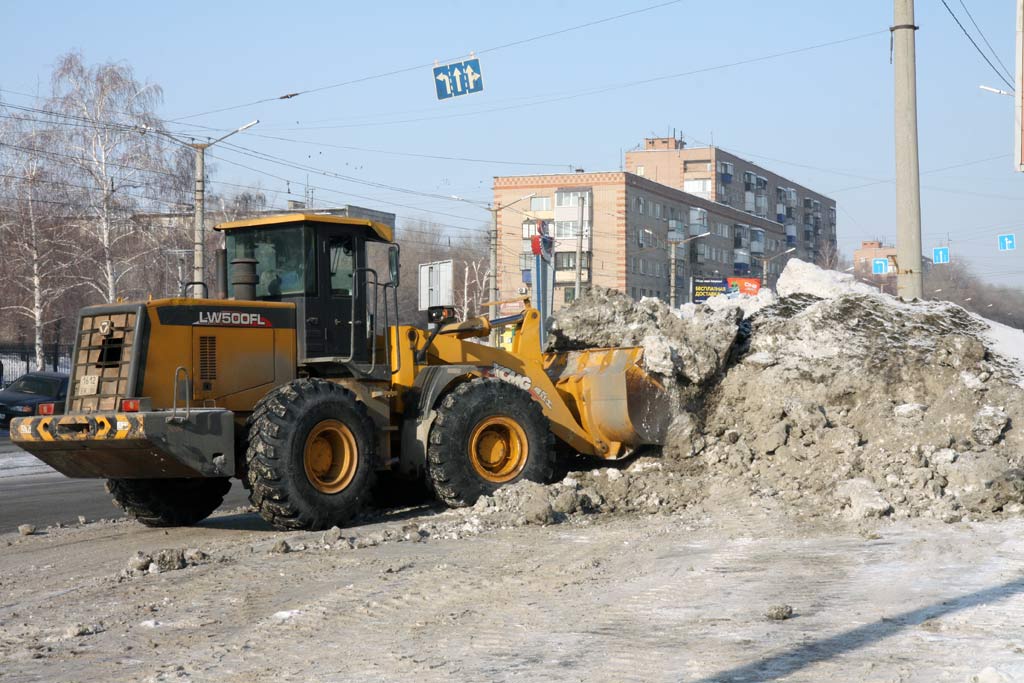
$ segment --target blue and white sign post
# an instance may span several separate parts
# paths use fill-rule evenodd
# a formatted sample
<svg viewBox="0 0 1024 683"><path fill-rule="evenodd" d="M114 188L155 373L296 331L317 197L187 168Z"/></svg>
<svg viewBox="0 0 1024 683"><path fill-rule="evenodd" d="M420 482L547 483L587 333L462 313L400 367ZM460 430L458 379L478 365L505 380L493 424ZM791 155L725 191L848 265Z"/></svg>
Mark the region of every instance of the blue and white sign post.
<svg viewBox="0 0 1024 683"><path fill-rule="evenodd" d="M950 261L949 247L933 248L933 264L948 264Z"/></svg>
<svg viewBox="0 0 1024 683"><path fill-rule="evenodd" d="M998 235L999 251L1011 251L1015 250L1015 234L1004 234Z"/></svg>
<svg viewBox="0 0 1024 683"><path fill-rule="evenodd" d="M433 71L436 90L438 99L442 100L473 93L483 91L483 81L478 58L468 60L434 67Z"/></svg>
<svg viewBox="0 0 1024 683"><path fill-rule="evenodd" d="M886 275L889 271L889 260L886 258L876 258L872 260L872 275Z"/></svg>

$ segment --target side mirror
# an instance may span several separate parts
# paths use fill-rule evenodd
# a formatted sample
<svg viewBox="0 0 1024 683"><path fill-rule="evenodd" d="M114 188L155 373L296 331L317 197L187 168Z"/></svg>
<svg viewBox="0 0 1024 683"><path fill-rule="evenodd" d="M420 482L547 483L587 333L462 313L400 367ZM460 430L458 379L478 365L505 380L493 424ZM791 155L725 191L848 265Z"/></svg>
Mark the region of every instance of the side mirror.
<svg viewBox="0 0 1024 683"><path fill-rule="evenodd" d="M399 286L400 276L400 252L398 244L392 244L389 248L388 259L390 283L397 287Z"/></svg>

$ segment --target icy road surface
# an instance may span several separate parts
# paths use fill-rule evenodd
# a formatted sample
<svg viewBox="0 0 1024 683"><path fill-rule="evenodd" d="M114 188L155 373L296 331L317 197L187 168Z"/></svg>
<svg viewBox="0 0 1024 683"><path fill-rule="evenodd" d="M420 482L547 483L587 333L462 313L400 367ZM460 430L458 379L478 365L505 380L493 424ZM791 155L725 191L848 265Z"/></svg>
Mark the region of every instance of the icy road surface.
<svg viewBox="0 0 1024 683"><path fill-rule="evenodd" d="M894 681L1020 680L1024 672L1024 520L948 525L918 520L858 531L775 522L751 514L713 525L701 516L596 516L561 525L498 530L461 538L380 542L387 528L409 530L437 515L420 509L391 522L344 530L360 549L343 539L325 548L320 532L286 536L270 532L254 514L220 515L196 529L151 530L130 522L96 524L26 537L0 536L0 678L4 681L420 681ZM118 578L136 551L199 547L210 557L178 571ZM793 618L769 621L764 613L781 603L793 606ZM272 552L287 537L292 553Z"/></svg>

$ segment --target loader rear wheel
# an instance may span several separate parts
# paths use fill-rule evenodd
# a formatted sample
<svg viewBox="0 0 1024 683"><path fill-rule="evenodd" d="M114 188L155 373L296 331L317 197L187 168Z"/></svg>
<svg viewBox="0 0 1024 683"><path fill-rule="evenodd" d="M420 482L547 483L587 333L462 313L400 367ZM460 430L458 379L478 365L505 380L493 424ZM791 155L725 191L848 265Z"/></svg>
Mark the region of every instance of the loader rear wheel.
<svg viewBox="0 0 1024 683"><path fill-rule="evenodd" d="M295 380L270 392L257 404L249 421L249 445L246 456L246 469L251 501L263 518L276 528L318 530L345 523L362 508L368 498L376 463L374 427L365 407L352 392L335 383L311 378Z"/></svg>
<svg viewBox="0 0 1024 683"><path fill-rule="evenodd" d="M107 479L106 489L113 497L114 503L129 515L147 526L156 527L191 526L206 518L220 506L231 485L230 478L172 478L168 479Z"/></svg>
<svg viewBox="0 0 1024 683"><path fill-rule="evenodd" d="M490 495L502 486L522 480L546 483L552 479L554 464L554 439L539 404L524 391L510 384L494 379L477 379L458 386L441 401L430 435L427 458L427 469L431 485L438 497L449 507L472 506L481 495Z"/></svg>

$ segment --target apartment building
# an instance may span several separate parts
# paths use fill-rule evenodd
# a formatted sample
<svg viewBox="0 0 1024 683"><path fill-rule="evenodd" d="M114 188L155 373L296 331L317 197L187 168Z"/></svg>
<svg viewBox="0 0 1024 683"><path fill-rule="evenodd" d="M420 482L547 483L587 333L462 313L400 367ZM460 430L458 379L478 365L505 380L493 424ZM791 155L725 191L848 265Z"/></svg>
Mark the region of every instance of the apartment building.
<svg viewBox="0 0 1024 683"><path fill-rule="evenodd" d="M555 309L573 300L574 292L577 235L581 225L583 237L581 269L583 283L618 289L637 299L648 296L670 301L671 244L707 233L711 233L676 247L676 303L687 301L690 277L764 277L766 284L773 287L786 259L786 236L783 225L631 173L620 171L542 175L494 177L494 199L498 212L499 287L503 299L514 295L522 287L530 287L533 258L530 241L542 221L555 240Z"/></svg>
<svg viewBox="0 0 1024 683"><path fill-rule="evenodd" d="M749 214L781 224L784 230L787 247L797 247L796 257L816 262L836 255L836 202L831 199L749 161L716 147L687 147L683 138L645 138L643 149L627 152L624 159L626 171L714 202L735 208Z"/></svg>

